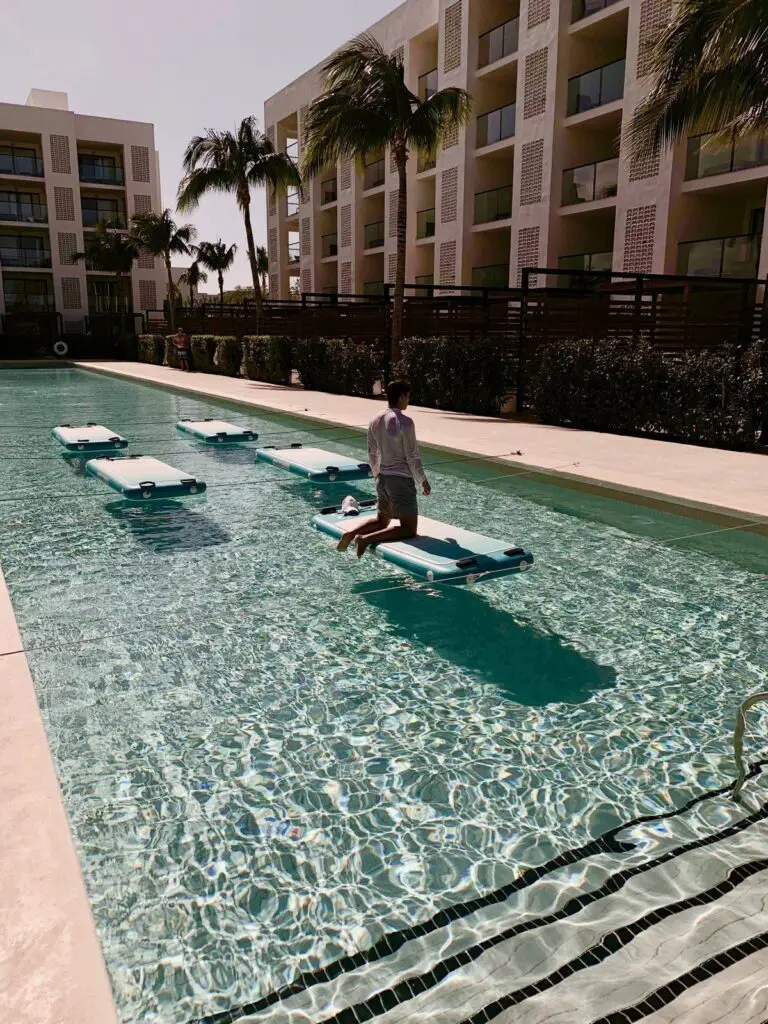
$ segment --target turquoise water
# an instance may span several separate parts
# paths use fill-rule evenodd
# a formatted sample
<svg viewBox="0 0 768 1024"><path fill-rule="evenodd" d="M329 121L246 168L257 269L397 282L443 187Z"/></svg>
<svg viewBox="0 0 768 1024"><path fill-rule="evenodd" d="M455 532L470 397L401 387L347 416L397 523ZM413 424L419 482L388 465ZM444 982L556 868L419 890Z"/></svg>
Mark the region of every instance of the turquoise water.
<svg viewBox="0 0 768 1024"><path fill-rule="evenodd" d="M354 488L322 492L271 466L254 464L250 449L208 450L173 429L177 418L216 416L256 428L266 443L312 442L360 458L365 448L346 431L326 429L69 369L0 371L0 556L21 628L122 1020L174 1024L256 999L300 972L372 944L381 934L512 880L519 871L639 813L655 813L730 778L730 729L737 702L768 679L768 539L570 491L426 451L433 496L421 506L429 515L532 548L538 561L534 572L465 590L420 587L375 559L339 555L309 528L310 513ZM77 469L49 436L53 424L99 421L131 438L131 452L155 455L208 481L206 497L135 508Z"/></svg>

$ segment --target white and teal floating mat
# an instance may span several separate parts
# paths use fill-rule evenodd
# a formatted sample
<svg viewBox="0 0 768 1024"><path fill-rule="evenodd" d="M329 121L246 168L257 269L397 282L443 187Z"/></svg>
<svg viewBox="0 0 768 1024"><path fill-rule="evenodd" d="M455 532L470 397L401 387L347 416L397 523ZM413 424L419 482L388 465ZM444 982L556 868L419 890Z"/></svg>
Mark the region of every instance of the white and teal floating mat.
<svg viewBox="0 0 768 1024"><path fill-rule="evenodd" d="M119 450L128 447L128 442L125 438L106 427L92 423L80 426L67 424L59 425L52 430L52 434L67 451L74 452Z"/></svg>
<svg viewBox="0 0 768 1024"><path fill-rule="evenodd" d="M253 441L258 440L258 433L221 420L207 419L197 421L186 419L176 422L176 429L180 431L191 435L204 443L211 444L233 443Z"/></svg>
<svg viewBox="0 0 768 1024"><path fill-rule="evenodd" d="M86 473L96 477L128 499L140 501L200 494L206 490L206 484L199 480L154 458L145 456L131 456L118 458L98 458L89 460L86 465Z"/></svg>
<svg viewBox="0 0 768 1024"><path fill-rule="evenodd" d="M534 563L533 555L522 548L473 532L420 516L418 523L418 536L405 540L380 544L370 549L380 558L424 580L457 584L472 583L482 579L495 578L529 569ZM338 508L326 509L313 517L313 524L318 531L338 539L365 518L376 514L376 507L360 506L357 514L347 515Z"/></svg>
<svg viewBox="0 0 768 1024"><path fill-rule="evenodd" d="M317 482L331 482L339 480L357 480L371 477L371 470L369 464L322 449L310 447L305 448L301 445L294 445L289 448L280 449L269 447L256 449L257 459L268 462L310 480Z"/></svg>

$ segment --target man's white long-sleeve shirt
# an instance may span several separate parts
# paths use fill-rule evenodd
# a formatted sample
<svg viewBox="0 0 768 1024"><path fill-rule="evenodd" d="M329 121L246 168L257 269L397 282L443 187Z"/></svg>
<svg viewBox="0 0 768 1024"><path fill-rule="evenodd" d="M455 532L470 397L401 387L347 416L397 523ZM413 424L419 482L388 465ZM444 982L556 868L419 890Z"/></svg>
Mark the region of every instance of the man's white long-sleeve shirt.
<svg viewBox="0 0 768 1024"><path fill-rule="evenodd" d="M374 478L381 474L410 478L418 484L423 484L426 478L418 448L413 420L398 409L389 407L371 420L368 431L368 448L369 462Z"/></svg>

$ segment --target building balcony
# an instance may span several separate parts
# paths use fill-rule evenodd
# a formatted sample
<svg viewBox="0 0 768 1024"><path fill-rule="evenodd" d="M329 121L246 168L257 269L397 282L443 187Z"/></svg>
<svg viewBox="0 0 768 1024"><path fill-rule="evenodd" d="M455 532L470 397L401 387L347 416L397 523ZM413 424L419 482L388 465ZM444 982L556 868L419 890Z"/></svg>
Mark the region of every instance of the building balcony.
<svg viewBox="0 0 768 1024"><path fill-rule="evenodd" d="M420 153L417 156L417 174L425 173L434 170L436 167L436 156L427 156Z"/></svg>
<svg viewBox="0 0 768 1024"><path fill-rule="evenodd" d="M695 240L679 243L678 248L678 273L690 276L757 278L762 236L758 234L744 234L725 237Z"/></svg>
<svg viewBox="0 0 768 1024"><path fill-rule="evenodd" d="M300 242L289 242L287 247L288 261L288 266L300 263Z"/></svg>
<svg viewBox="0 0 768 1024"><path fill-rule="evenodd" d="M568 86L567 116L579 114L611 103L624 98L625 58L623 58L569 79Z"/></svg>
<svg viewBox="0 0 768 1024"><path fill-rule="evenodd" d="M114 186L123 186L125 181L123 168L116 165L79 161L79 180L84 183Z"/></svg>
<svg viewBox="0 0 768 1024"><path fill-rule="evenodd" d="M125 229L127 225L126 215L124 209L102 206L104 207L82 207L82 219L84 227L94 227L98 224L103 223L109 228L118 229Z"/></svg>
<svg viewBox="0 0 768 1024"><path fill-rule="evenodd" d="M364 172L363 190L367 191L384 185L386 174L384 156L374 161L365 165Z"/></svg>
<svg viewBox="0 0 768 1024"><path fill-rule="evenodd" d="M721 174L750 169L768 165L768 138L747 138L728 143L719 142L716 134L706 134L688 138L687 147L686 180L694 180Z"/></svg>
<svg viewBox="0 0 768 1024"><path fill-rule="evenodd" d="M0 266L5 267L38 269L51 267L51 251L46 248L29 248L4 244L5 240L0 239Z"/></svg>
<svg viewBox="0 0 768 1024"><path fill-rule="evenodd" d="M34 150L28 148L5 145L0 145L0 175L10 175L34 177L44 177L43 161L36 154Z"/></svg>
<svg viewBox="0 0 768 1024"><path fill-rule="evenodd" d="M472 286L484 288L503 288L505 289L509 287L509 264L500 264L480 267L476 267L472 269Z"/></svg>
<svg viewBox="0 0 768 1024"><path fill-rule="evenodd" d="M566 207L617 196L619 161L617 157L568 169L563 172L562 195L562 205Z"/></svg>
<svg viewBox="0 0 768 1024"><path fill-rule="evenodd" d="M321 259L335 258L338 254L338 237L336 232L322 235L321 240Z"/></svg>
<svg viewBox="0 0 768 1024"><path fill-rule="evenodd" d="M576 254L559 257L558 269L564 271L572 270L577 271L612 271L613 252L608 251Z"/></svg>
<svg viewBox="0 0 768 1024"><path fill-rule="evenodd" d="M601 11L611 6L619 0L573 0L572 13L571 21L574 23Z"/></svg>
<svg viewBox="0 0 768 1024"><path fill-rule="evenodd" d="M516 120L516 104L512 103L477 117L477 134L476 145L478 149L488 146L506 139L514 137Z"/></svg>
<svg viewBox="0 0 768 1024"><path fill-rule="evenodd" d="M419 99L423 102L428 99L438 91L438 69L436 68L418 77L418 93Z"/></svg>
<svg viewBox="0 0 768 1024"><path fill-rule="evenodd" d="M48 213L46 204L17 199L13 193L0 193L0 221L39 224L48 223ZM11 198L1 198L5 196Z"/></svg>
<svg viewBox="0 0 768 1024"><path fill-rule="evenodd" d="M436 224L435 207L417 211L417 219L416 236L417 240L430 239L435 237Z"/></svg>
<svg viewBox="0 0 768 1024"><path fill-rule="evenodd" d="M384 246L385 240L384 221L378 221L365 224L364 229L364 249L380 248Z"/></svg>
<svg viewBox="0 0 768 1024"><path fill-rule="evenodd" d="M512 186L510 185L476 193L474 197L474 225L481 225L509 219L512 213Z"/></svg>
<svg viewBox="0 0 768 1024"><path fill-rule="evenodd" d="M334 176L321 182L321 193L320 204L324 206L337 201L338 195L337 177Z"/></svg>
<svg viewBox="0 0 768 1024"><path fill-rule="evenodd" d="M479 36L478 43L478 69L483 69L517 52L519 41L519 17L509 20L502 24Z"/></svg>
<svg viewBox="0 0 768 1024"><path fill-rule="evenodd" d="M287 219L293 219L299 216L301 198L299 188L288 189L285 200L285 214Z"/></svg>

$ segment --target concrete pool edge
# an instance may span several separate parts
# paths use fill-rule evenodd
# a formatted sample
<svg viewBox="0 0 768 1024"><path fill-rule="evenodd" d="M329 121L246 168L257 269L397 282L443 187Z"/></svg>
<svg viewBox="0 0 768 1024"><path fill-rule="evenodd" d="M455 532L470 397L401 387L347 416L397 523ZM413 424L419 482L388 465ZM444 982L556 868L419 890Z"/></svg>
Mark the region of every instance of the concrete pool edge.
<svg viewBox="0 0 768 1024"><path fill-rule="evenodd" d="M17 1024L116 1024L118 1018L80 866L70 829L29 667L3 573L0 568L0 686L5 712L0 721L0 777L4 799L0 803L0 830L4 836L0 851L0 918L3 922L0 952L2 975L0 994L7 1018Z"/></svg>
<svg viewBox="0 0 768 1024"><path fill-rule="evenodd" d="M508 470L509 474L523 473L528 477L616 500L639 504L709 522L728 529L750 523L752 532L768 535L768 486L754 484L755 493L739 504L704 499L701 494L691 493L691 486L679 488L679 493L630 481L615 472L582 471L580 459L552 466L526 457L483 450L489 446L482 437L473 443L448 444L434 437L434 431L449 423L458 422L467 431L490 421L493 428L504 428L529 435L538 431L561 438L579 439L586 447L596 439L603 448L612 448L621 458L630 459L640 449L646 458L664 454L670 458L684 454L704 465L704 460L722 463L724 473L738 464L743 476L747 464L768 479L766 456L759 453L744 453L657 440L575 430L413 407L421 442L426 447ZM344 428L364 434L369 417L381 406L380 400L334 395L213 374L194 373L191 378L172 368L141 363L109 363L102 361L73 361L67 364L87 371L167 389L201 399L205 398L303 420L314 425ZM314 405L353 409L361 422L349 423L350 416L330 415L326 408L309 409ZM300 396L303 409L269 400L269 396ZM251 386L259 388L259 397L238 390ZM726 484L722 494L733 494ZM591 461L588 451L584 461Z"/></svg>

